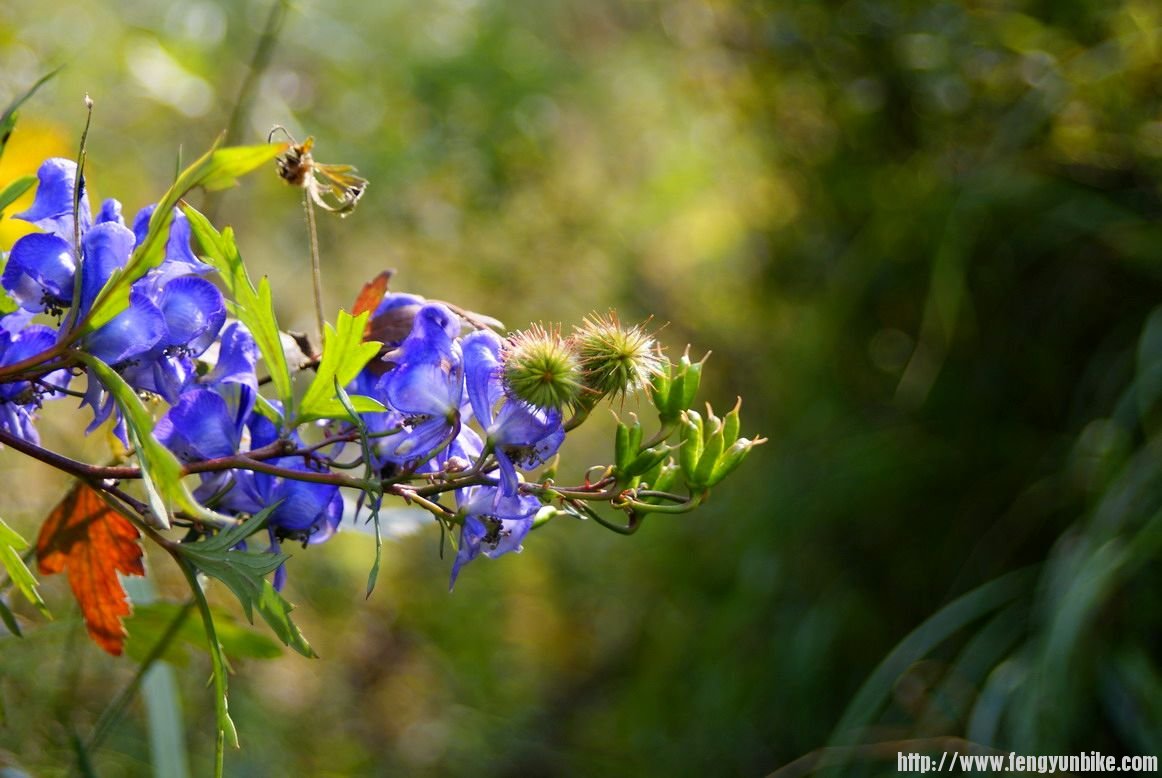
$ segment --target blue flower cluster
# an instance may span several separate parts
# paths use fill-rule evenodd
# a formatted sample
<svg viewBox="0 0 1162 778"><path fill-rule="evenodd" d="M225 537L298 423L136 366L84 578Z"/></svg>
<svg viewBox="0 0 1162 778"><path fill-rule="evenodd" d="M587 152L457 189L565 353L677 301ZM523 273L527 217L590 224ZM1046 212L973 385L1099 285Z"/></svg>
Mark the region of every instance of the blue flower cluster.
<svg viewBox="0 0 1162 778"><path fill-rule="evenodd" d="M282 409L268 401L260 413L256 365L259 356L253 335L239 322L228 322L222 293L206 276L212 269L191 252L189 222L179 211L171 225L163 263L132 284L128 308L75 344L115 369L133 389L162 398L169 406L152 432L185 464L203 463L194 497L222 515L248 516L274 505L267 520L272 551L286 539L313 545L334 535L344 512L339 486L326 478L355 429L352 425L331 424L332 443L308 448L282 416ZM361 418L373 469L385 484L473 473L454 493L456 522L461 524L460 544L452 572L453 584L463 565L481 555L493 557L519 549L542 503L521 491L519 471L539 466L556 452L565 436L561 410L538 408L506 391L501 364L502 339L492 331L474 328L446 306L411 295L387 292L371 316L402 322L400 336L364 368L346 391L375 399L387 409ZM76 164L66 159L49 159L39 168L39 185L32 208L17 216L41 229L14 244L0 281L19 308L0 319L0 366L12 365L46 352L81 325L103 287L145 237L153 207L144 208L127 228L117 200L106 200L93 218L83 185L75 208ZM0 427L35 443L34 414L44 399L63 396L71 375L62 368L29 380L0 384ZM91 376L81 402L94 410L90 431L112 416L123 441L126 433L110 393ZM31 323L37 313L56 318L57 328Z"/></svg>
<svg viewBox="0 0 1162 778"><path fill-rule="evenodd" d="M462 566L482 554L492 558L520 548L542 503L537 498L520 493L518 469L530 469L545 463L559 448L565 436L561 411L537 408L506 393L500 363L501 338L490 330L476 329L461 337L464 322L444 305L405 294L388 294L373 313L372 320L403 311L414 317L409 333L400 343L388 343L386 356L369 364L349 389L380 401L388 411L363 416L371 437L372 464L386 478L401 473L459 472L471 468L499 471L499 477L454 492L458 513L463 519L459 549L452 571L453 584Z"/></svg>
<svg viewBox="0 0 1162 778"><path fill-rule="evenodd" d="M104 285L117 270L124 267L146 231L152 207L138 213L131 229L125 225L119 201L107 199L94 219L83 185L75 208L76 164L68 159L49 159L38 169L39 184L32 208L16 216L43 230L23 237L14 244L0 277L0 283L18 307L0 319L0 365L9 366L48 351L83 321ZM175 218L167 245L165 263L133 284L128 308L102 327L86 335L78 345L117 370L131 386L174 402L195 376L195 361L215 340L227 319L222 293L202 276L211 270L190 252L188 223L179 213ZM32 418L44 399L62 396L70 375L60 370L31 382L5 383L0 390L0 427L25 439L38 441ZM113 401L99 382L90 378L83 402L95 411L90 431L111 416ZM57 317L58 328L30 323L39 312ZM123 425L117 424L124 440Z"/></svg>

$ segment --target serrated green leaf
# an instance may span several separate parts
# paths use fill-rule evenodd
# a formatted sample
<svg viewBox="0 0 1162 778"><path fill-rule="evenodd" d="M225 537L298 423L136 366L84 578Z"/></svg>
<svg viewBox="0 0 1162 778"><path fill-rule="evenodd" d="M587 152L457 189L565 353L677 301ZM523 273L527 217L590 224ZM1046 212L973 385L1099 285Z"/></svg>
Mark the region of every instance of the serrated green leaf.
<svg viewBox="0 0 1162 778"><path fill-rule="evenodd" d="M145 605L136 605L133 614L126 622L129 638L126 644L126 654L136 662L143 660L182 609L181 604L166 602L155 602ZM260 659L274 658L282 655L283 650L273 639L244 625L228 613L215 610L213 614L219 641L227 654L233 657ZM207 651L207 638L204 625L200 620L186 620L169 646L160 658L179 666L187 665L191 648L200 651Z"/></svg>
<svg viewBox="0 0 1162 778"><path fill-rule="evenodd" d="M274 311L273 302L268 280L263 277L257 289L249 278L235 243L232 230L228 227L219 233L202 214L185 204L183 210L200 245L206 261L215 268L233 300L232 312L251 332L263 358L279 399L288 415L293 411L293 397L290 373Z"/></svg>
<svg viewBox="0 0 1162 778"><path fill-rule="evenodd" d="M15 126L18 110L27 100L31 98L40 87L58 73L61 68L58 67L41 78L21 96L12 102L0 117L0 156L2 156L8 141Z"/></svg>
<svg viewBox="0 0 1162 778"><path fill-rule="evenodd" d="M132 443L137 453L142 472L142 479L150 507L161 524L168 529L168 517L179 509L195 515L218 520L223 518L201 506L193 497L182 480L182 467L176 457L152 435L154 423L152 417L135 392L119 374L99 359L81 350L75 354L95 375L112 396L123 416Z"/></svg>
<svg viewBox="0 0 1162 778"><path fill-rule="evenodd" d="M318 657L289 614L295 607L279 594L267 580L263 579L260 596L255 604L263 618L283 643L304 656L311 658Z"/></svg>
<svg viewBox="0 0 1162 778"><path fill-rule="evenodd" d="M282 642L307 657L317 656L290 616L293 606L278 594L264 577L288 559L287 555L280 553L258 553L238 550L200 549L204 542L180 546L180 552L202 572L223 582L237 597L248 620L253 624L253 614L256 609Z"/></svg>
<svg viewBox="0 0 1162 778"><path fill-rule="evenodd" d="M256 146L219 148L214 147L184 170L158 203L150 219L147 234L137 246L125 267L111 277L98 295L84 323L83 332L94 331L108 322L127 307L131 284L164 261L166 238L174 217L173 210L187 193L198 186L212 191L232 185L238 177L273 159L287 147L286 143L270 143Z"/></svg>
<svg viewBox="0 0 1162 778"><path fill-rule="evenodd" d="M180 545L181 553L204 573L223 582L235 595L242 605L247 618L252 624L254 606L262 590L263 576L272 572L289 557L285 554L264 553L236 550L206 549L206 542Z"/></svg>
<svg viewBox="0 0 1162 778"><path fill-rule="evenodd" d="M19 553L29 548L29 543L0 519L0 561L12 582L28 601L34 605L46 618L52 617L37 589L38 581L25 564Z"/></svg>
<svg viewBox="0 0 1162 778"><path fill-rule="evenodd" d="M36 176L25 176L12 182L0 192L0 219L3 216L3 212L34 185L37 181Z"/></svg>
<svg viewBox="0 0 1162 778"><path fill-rule="evenodd" d="M336 328L326 324L323 355L314 379L301 401L299 414L296 418L296 424L327 418L348 418L348 410L336 395L335 386L346 386L379 351L382 344L374 341L365 342L363 338L364 328L370 312L364 312L355 317L340 309ZM349 405L361 413L384 411L385 407L371 398L356 395L348 398Z"/></svg>

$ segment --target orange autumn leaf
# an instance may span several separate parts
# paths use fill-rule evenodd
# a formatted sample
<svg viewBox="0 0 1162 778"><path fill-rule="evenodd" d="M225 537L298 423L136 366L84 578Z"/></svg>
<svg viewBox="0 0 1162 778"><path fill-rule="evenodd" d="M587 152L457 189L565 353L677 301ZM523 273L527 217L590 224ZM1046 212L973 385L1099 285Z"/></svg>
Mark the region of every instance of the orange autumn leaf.
<svg viewBox="0 0 1162 778"><path fill-rule="evenodd" d="M353 308L352 313L355 317L364 312L374 312L388 290L393 271L389 270L382 272L363 286L356 299Z"/></svg>
<svg viewBox="0 0 1162 778"><path fill-rule="evenodd" d="M39 571L46 575L65 571L72 590L79 604L90 636L102 649L115 656L121 654L126 633L122 621L133 610L116 573L144 576L139 532L134 525L106 504L96 491L84 484L78 484L53 510L41 528L36 547Z"/></svg>

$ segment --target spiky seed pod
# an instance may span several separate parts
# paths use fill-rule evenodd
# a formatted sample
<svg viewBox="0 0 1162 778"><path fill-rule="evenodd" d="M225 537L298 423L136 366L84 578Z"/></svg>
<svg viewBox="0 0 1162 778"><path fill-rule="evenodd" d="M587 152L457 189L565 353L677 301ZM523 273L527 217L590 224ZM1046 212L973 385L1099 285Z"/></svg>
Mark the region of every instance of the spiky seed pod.
<svg viewBox="0 0 1162 778"><path fill-rule="evenodd" d="M583 388L580 362L569 341L561 337L559 329L533 324L527 330L519 331L510 336L503 347L501 356L505 386L512 395L540 408L561 409L575 404Z"/></svg>
<svg viewBox="0 0 1162 778"><path fill-rule="evenodd" d="M616 397L638 391L649 385L651 377L662 370L664 361L658 350L653 336L640 325L624 328L613 311L605 315L590 315L576 331L573 337L581 362L585 387L602 396Z"/></svg>

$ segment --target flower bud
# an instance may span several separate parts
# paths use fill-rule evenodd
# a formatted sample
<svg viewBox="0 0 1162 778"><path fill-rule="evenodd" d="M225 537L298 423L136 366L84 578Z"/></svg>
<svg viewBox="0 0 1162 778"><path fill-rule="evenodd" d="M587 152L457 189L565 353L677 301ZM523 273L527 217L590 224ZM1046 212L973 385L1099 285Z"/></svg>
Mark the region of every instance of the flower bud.
<svg viewBox="0 0 1162 778"><path fill-rule="evenodd" d="M577 329L573 337L583 368L585 386L599 395L615 397L641 390L650 384L652 377L662 371L663 362L652 336L641 327L636 325L628 329L622 326L613 312L605 316L591 316L586 318L583 325Z"/></svg>
<svg viewBox="0 0 1162 778"><path fill-rule="evenodd" d="M513 334L505 344L502 355L504 381L511 394L539 408L559 409L576 403L583 389L580 362L567 341L560 337L559 331L534 324L527 329Z"/></svg>

